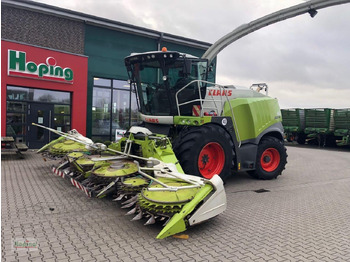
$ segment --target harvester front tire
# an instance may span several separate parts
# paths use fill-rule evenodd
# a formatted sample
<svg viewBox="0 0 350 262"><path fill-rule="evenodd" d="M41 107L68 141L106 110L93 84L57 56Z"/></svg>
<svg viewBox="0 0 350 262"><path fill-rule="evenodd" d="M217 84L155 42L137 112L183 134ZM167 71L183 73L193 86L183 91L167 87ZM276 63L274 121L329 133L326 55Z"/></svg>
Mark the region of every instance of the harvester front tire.
<svg viewBox="0 0 350 262"><path fill-rule="evenodd" d="M175 153L184 172L191 175L195 175L204 177L208 179L212 178L214 174L218 174L224 182L231 174L234 163L234 146L230 136L224 129L219 126L211 125L205 125L198 127L194 127L183 130L175 140L173 147Z"/></svg>
<svg viewBox="0 0 350 262"><path fill-rule="evenodd" d="M262 139L258 147L256 163L256 170L248 172L252 177L265 180L269 180L277 178L282 172L285 168L287 161L287 156L286 149L282 141L274 137L267 137Z"/></svg>

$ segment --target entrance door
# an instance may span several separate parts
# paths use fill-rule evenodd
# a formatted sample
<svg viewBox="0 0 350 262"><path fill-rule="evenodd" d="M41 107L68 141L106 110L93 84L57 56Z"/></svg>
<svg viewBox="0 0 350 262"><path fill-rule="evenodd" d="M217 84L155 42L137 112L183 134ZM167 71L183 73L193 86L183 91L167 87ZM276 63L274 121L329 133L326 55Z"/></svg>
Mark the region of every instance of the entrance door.
<svg viewBox="0 0 350 262"><path fill-rule="evenodd" d="M46 104L28 103L28 113L27 118L28 128L27 143L29 148L36 149L40 148L51 141L52 133L45 129L32 125L34 123L42 125L51 128L53 124L54 105Z"/></svg>

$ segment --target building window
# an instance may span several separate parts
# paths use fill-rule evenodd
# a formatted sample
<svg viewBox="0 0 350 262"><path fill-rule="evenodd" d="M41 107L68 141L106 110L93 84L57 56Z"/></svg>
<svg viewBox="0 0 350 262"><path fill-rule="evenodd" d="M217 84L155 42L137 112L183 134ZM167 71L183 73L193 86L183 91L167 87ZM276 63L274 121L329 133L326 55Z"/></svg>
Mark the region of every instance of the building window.
<svg viewBox="0 0 350 262"><path fill-rule="evenodd" d="M116 132L120 133L126 131L131 125L135 125L139 120L138 111L135 92L131 92L131 105L130 102L130 86L127 81L122 80L94 78L94 80L92 110L92 139L104 141L106 140L113 141L115 140Z"/></svg>
<svg viewBox="0 0 350 262"><path fill-rule="evenodd" d="M17 142L30 142L36 136L32 136L30 127L33 122L61 131L66 132L71 129L71 94L68 92L55 91L40 89L22 87L12 86L7 86L6 134L8 136L13 136ZM56 137L54 134L52 137Z"/></svg>

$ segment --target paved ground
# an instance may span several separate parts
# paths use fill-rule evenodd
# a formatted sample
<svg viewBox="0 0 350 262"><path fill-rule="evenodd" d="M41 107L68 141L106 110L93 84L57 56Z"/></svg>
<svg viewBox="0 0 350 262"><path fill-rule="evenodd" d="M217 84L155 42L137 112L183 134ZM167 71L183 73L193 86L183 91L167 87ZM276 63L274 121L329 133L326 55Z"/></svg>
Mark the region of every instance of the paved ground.
<svg viewBox="0 0 350 262"><path fill-rule="evenodd" d="M340 151L292 147L288 147L289 158L287 168L281 177L272 181L263 181L255 180L244 174L238 175L229 180L226 186L228 208L226 212L207 222L188 230L189 240L177 239L172 237L162 240L154 239L161 227L157 225L146 226L140 221L131 222L129 217L123 215L127 212L106 199L89 199L65 180L50 173L50 161L45 162L39 155L29 152L25 153L25 160L17 159L17 155L2 155L1 168L1 193L2 197L1 232L2 261L173 261L350 261L350 151ZM24 251L19 248L14 249L14 241L29 240L37 250ZM263 193L255 193L261 188L270 191Z"/></svg>

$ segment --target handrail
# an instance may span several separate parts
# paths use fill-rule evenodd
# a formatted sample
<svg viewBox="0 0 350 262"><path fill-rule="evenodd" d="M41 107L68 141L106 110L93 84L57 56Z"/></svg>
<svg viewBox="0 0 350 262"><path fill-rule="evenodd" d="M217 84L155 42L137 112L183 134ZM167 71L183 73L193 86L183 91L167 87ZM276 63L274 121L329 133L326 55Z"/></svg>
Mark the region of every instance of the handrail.
<svg viewBox="0 0 350 262"><path fill-rule="evenodd" d="M224 103L227 102L230 108L231 113L235 131L236 131L237 139L239 143L238 147L242 146L241 145L241 141L239 133L237 124L235 118L232 106L226 92L221 92L228 89L226 88L228 87L211 82L210 82L203 80L193 80L177 91L175 95L176 103L178 114L178 116L181 116L180 109L181 106L195 102L199 102L200 104L200 115L202 118L203 114L203 109L205 108L209 109L212 107L203 107L203 103L206 101L210 102L214 102L215 108L211 108L217 111L218 115L221 115L221 111L223 110ZM199 95L199 99L195 99L191 100L181 103L179 103L178 95L188 87L196 82L197 84ZM214 99L212 95L210 100L205 98L202 98L201 92L201 88L200 83L203 83L211 85L219 88L220 94L224 93L224 96L220 95L221 100L218 100ZM219 108L216 104L216 102L220 102L221 104L221 110L219 113ZM225 99L227 100L223 101L223 97L227 98Z"/></svg>

